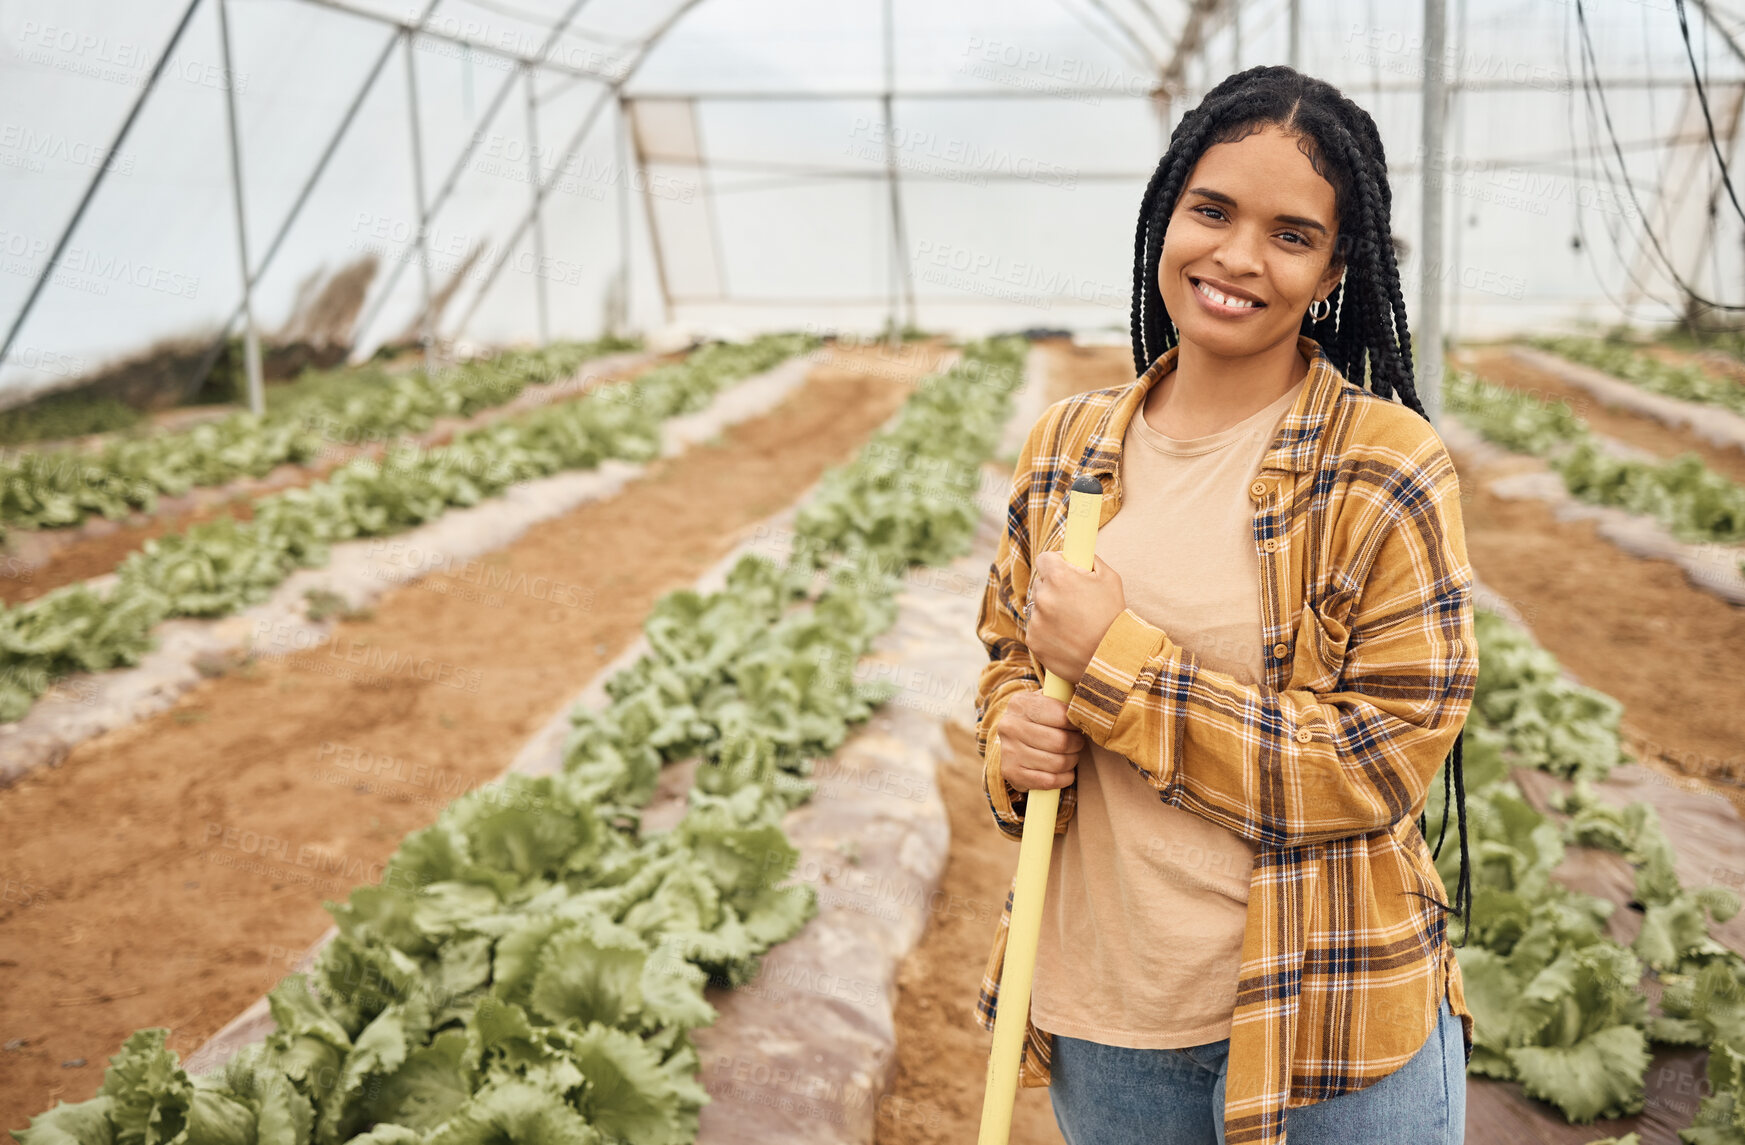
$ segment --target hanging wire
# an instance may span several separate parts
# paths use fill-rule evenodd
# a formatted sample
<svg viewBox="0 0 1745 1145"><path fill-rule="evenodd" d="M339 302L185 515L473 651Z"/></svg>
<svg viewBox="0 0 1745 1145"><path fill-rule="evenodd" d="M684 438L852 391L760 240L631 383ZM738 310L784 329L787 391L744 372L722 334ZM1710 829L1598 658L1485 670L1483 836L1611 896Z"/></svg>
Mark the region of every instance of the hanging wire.
<svg viewBox="0 0 1745 1145"><path fill-rule="evenodd" d="M1584 0L1576 0L1576 12L1584 54L1583 81L1585 90L1589 82L1587 67L1591 64L1593 71L1591 78L1593 92L1597 96L1606 132L1617 160L1624 185L1641 221L1643 229L1660 260L1665 271L1689 298L1713 309L1731 311L1745 311L1745 304L1730 304L1706 298L1681 276L1646 215L1631 180L1618 143L1616 128L1612 120L1591 39ZM1683 0L1675 0L1681 17L1683 22ZM1703 108L1707 117L1706 101ZM1731 194L1730 179L1728 185Z"/></svg>
<svg viewBox="0 0 1745 1145"><path fill-rule="evenodd" d="M1675 0L1680 29L1687 57L1691 66L1693 80L1707 129L1709 140L1719 168L1722 180L1736 213L1745 221L1745 208L1742 208L1733 186L1728 166L1717 139L1704 81L1699 71L1692 44L1684 0ZM1705 53L1706 58L1707 31L1705 26Z"/></svg>

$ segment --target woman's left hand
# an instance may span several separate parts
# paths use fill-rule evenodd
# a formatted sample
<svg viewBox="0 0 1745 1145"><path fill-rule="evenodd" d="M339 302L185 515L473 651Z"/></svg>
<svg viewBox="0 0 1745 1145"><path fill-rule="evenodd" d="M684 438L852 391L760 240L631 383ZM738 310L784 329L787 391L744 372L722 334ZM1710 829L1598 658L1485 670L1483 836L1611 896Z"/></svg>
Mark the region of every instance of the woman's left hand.
<svg viewBox="0 0 1745 1145"><path fill-rule="evenodd" d="M1093 558L1093 570L1087 571L1070 563L1058 549L1041 553L1031 572L1030 603L1024 641L1047 671L1076 685L1110 626L1126 608L1122 578L1101 557Z"/></svg>

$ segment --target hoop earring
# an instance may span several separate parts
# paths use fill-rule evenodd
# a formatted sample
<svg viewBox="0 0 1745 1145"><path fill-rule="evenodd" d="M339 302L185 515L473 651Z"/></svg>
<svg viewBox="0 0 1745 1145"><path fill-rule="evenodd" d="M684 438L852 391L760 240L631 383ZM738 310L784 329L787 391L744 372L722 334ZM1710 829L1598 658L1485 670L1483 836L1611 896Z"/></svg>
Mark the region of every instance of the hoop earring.
<svg viewBox="0 0 1745 1145"><path fill-rule="evenodd" d="M1312 321L1319 322L1328 317L1332 310L1332 303L1327 299L1315 299L1309 306L1308 311ZM1320 308L1318 313L1316 307Z"/></svg>

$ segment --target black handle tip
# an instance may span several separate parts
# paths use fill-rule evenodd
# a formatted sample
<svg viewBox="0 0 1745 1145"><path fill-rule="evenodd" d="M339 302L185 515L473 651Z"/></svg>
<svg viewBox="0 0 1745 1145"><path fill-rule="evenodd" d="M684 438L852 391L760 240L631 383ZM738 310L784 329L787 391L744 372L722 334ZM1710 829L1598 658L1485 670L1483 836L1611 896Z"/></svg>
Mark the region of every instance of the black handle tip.
<svg viewBox="0 0 1745 1145"><path fill-rule="evenodd" d="M1088 474L1084 474L1075 479L1071 488L1073 492L1096 494L1101 494L1103 490L1101 484L1095 477Z"/></svg>

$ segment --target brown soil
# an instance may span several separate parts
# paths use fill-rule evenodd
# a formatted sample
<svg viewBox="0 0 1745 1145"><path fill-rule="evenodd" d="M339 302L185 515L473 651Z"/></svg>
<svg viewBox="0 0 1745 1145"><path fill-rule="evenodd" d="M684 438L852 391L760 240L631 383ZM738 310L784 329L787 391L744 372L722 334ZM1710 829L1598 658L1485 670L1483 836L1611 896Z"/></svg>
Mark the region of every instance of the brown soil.
<svg viewBox="0 0 1745 1145"><path fill-rule="evenodd" d="M1673 346L1656 343L1641 347L1641 351L1661 360L1678 365L1694 365L1717 377L1745 383L1745 364L1721 351L1714 351L1706 354Z"/></svg>
<svg viewBox="0 0 1745 1145"><path fill-rule="evenodd" d="M730 549L738 532L789 503L827 468L844 462L900 406L936 358L936 348L913 346L899 362L872 350L837 350L779 410L725 430L718 440L656 463L619 495L538 525L488 560L518 574L579 587L580 608L511 592L488 598L460 576L433 575L381 597L370 619L341 622L328 646L292 656L260 658L197 686L168 711L78 746L58 768L33 773L0 795L0 1092L0 1128L19 1128L58 1100L80 1102L96 1092L109 1055L137 1028L167 1026L171 1048L187 1054L272 986L331 922L321 904L375 879L405 834L429 824L455 795L503 773L523 743L635 637L658 596L691 583ZM362 680L368 650L418 663L420 672Z"/></svg>
<svg viewBox="0 0 1745 1145"><path fill-rule="evenodd" d="M1052 402L1073 394L1128 384L1136 379L1130 350L1122 347L1078 345L1066 339L1055 338L1035 343L1033 349L1049 356L1053 385L1047 399Z"/></svg>
<svg viewBox="0 0 1745 1145"><path fill-rule="evenodd" d="M1584 683L1623 702L1625 740L1645 764L1667 773L1698 776L1745 813L1745 667L1745 611L1689 584L1682 570L1669 562L1643 559L1624 552L1597 534L1593 522L1559 522L1543 502L1505 500L1479 488L1466 494L1465 527L1469 556L1478 576L1520 610L1535 638ZM1473 489L1469 475L1462 471L1463 489Z"/></svg>
<svg viewBox="0 0 1745 1145"><path fill-rule="evenodd" d="M152 512L135 512L116 522L94 517L69 528L82 532L39 564L16 558L0 558L0 601L9 606L35 599L56 588L113 572L128 555L143 548L148 540L185 531L192 525L222 517L251 520L254 501L289 489L314 485L359 456L380 456L390 443L376 442L357 445L335 445L310 463L280 465L260 479L242 478L223 488L198 488L175 498L162 498ZM399 439L434 447L448 443L457 433L520 414L531 407L583 397L592 389L528 386L510 403L479 411L469 418L439 418L427 432ZM613 375L615 380L631 380L654 365L683 357L673 353ZM21 543L29 545L30 533L16 529Z"/></svg>
<svg viewBox="0 0 1745 1145"><path fill-rule="evenodd" d="M1551 400L1566 399L1575 413L1586 420L1595 431L1670 459L1688 450L1698 453L1709 467L1734 482L1745 483L1745 450L1709 444L1682 428L1675 428L1647 416L1603 405L1588 392L1559 380L1555 375L1514 358L1506 349L1484 348L1457 356L1457 360L1486 380L1521 391L1534 392Z"/></svg>
<svg viewBox="0 0 1745 1145"><path fill-rule="evenodd" d="M985 903L987 910L933 914L919 945L900 966L896 1012L897 1062L889 1100L883 1102L874 1145L958 1145L978 1136L992 1036L976 1022L975 1003L1001 909L1017 864L1018 845L1001 834L991 821L982 784L981 762L973 730L949 722L945 728L953 755L940 766L938 780L950 820L951 844L941 886L943 901ZM1120 348L1076 345L1063 338L1033 343L1032 353L1048 354L1050 387L1044 398L1051 403L1076 393L1133 382L1131 353ZM1064 1145L1046 1087L1018 1088L1010 1136L1011 1145Z"/></svg>
<svg viewBox="0 0 1745 1145"><path fill-rule="evenodd" d="M949 722L945 729L953 753L939 768L938 781L950 818L951 846L941 885L942 901L983 903L987 910L935 912L920 943L900 967L896 1010L897 1062L890 1098L882 1100L874 1145L962 1145L977 1138L985 1090L985 1073L993 1037L978 1025L974 1013L980 982L1017 859L1018 844L1002 835L991 820L982 786L981 765L973 731ZM1062 1145L1064 1140L1056 1124L1047 1087L1018 1088L1010 1136L1011 1145Z"/></svg>

